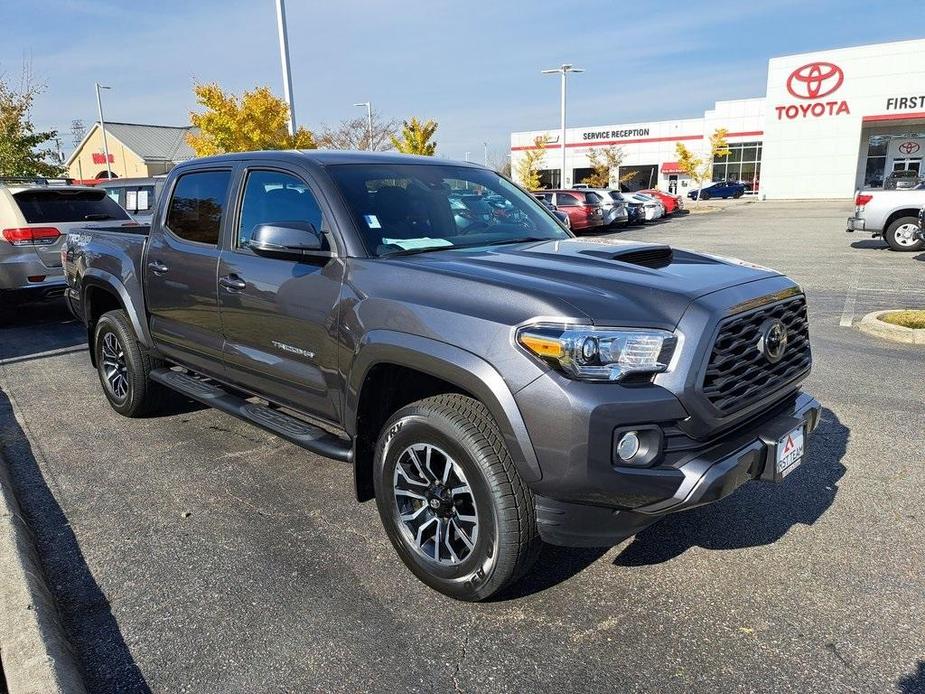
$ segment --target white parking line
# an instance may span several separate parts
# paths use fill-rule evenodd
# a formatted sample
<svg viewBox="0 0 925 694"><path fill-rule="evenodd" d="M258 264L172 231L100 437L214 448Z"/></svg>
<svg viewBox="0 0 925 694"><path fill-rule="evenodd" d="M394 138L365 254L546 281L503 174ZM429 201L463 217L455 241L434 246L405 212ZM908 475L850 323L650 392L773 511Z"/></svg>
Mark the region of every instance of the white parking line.
<svg viewBox="0 0 925 694"><path fill-rule="evenodd" d="M851 327L854 317L856 301L860 276L860 268L856 267L853 273L848 289L839 325L843 327Z"/></svg>

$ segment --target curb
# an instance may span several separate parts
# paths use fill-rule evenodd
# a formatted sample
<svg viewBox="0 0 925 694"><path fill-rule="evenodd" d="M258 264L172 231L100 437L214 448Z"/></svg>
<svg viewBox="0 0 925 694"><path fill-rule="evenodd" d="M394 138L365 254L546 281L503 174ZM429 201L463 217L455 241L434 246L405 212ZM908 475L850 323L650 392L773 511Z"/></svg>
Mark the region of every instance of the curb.
<svg viewBox="0 0 925 694"><path fill-rule="evenodd" d="M13 493L6 461L0 453L0 659L9 694L42 694L47 693L84 694L86 690L73 650L65 635L54 599L47 587L30 530Z"/></svg>
<svg viewBox="0 0 925 694"><path fill-rule="evenodd" d="M925 345L925 329L914 329L884 322L878 318L883 315L900 309L890 309L868 313L861 320L858 327L861 331L879 338L910 344Z"/></svg>

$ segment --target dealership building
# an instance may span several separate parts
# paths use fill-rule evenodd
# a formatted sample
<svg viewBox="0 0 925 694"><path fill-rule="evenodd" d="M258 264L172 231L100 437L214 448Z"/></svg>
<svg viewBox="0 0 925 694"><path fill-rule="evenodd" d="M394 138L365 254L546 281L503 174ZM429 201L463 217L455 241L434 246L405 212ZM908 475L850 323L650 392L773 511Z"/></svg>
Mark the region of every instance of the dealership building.
<svg viewBox="0 0 925 694"><path fill-rule="evenodd" d="M617 146L623 154L619 172L611 171L612 183L622 179L630 190L653 187L685 194L695 185L678 167L676 145L682 143L696 155L704 155L711 133L720 128L727 130L730 154L714 163L712 180L738 180L764 199L850 198L858 187L882 186L885 178L895 170L913 170L925 176L925 40L913 40L807 53L769 59L765 97L717 102L703 117L657 122L623 123L567 129L564 187L578 183L591 173L588 155L592 148ZM560 130L514 132L511 137L513 171L526 151L536 148L537 137L546 137L547 143L540 173L544 188L560 187L562 180Z"/></svg>

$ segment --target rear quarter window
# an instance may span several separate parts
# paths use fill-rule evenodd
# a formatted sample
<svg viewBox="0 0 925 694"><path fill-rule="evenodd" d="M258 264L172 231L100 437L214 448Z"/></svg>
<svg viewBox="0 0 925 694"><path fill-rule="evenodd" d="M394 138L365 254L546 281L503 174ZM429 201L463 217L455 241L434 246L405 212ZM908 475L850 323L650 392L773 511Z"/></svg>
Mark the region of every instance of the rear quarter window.
<svg viewBox="0 0 925 694"><path fill-rule="evenodd" d="M44 223L119 220L129 220L128 214L102 190L56 190L31 190L18 193L13 196L27 223Z"/></svg>

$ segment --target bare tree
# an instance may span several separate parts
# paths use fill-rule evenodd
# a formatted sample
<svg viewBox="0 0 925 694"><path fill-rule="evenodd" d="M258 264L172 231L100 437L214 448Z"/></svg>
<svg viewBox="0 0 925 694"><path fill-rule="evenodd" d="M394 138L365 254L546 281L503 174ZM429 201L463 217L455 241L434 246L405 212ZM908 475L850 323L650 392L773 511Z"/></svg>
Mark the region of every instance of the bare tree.
<svg viewBox="0 0 925 694"><path fill-rule="evenodd" d="M509 151L494 151L489 154L488 163L489 167L501 174L510 178L512 174L511 163L511 157Z"/></svg>
<svg viewBox="0 0 925 694"><path fill-rule="evenodd" d="M400 121L393 119L385 120L375 109L372 113L372 135L370 148L370 134L369 125L366 115L342 121L335 126L328 126L324 123L316 134L316 140L319 148L346 150L363 150L384 151L392 148L391 137L397 135L401 125Z"/></svg>

